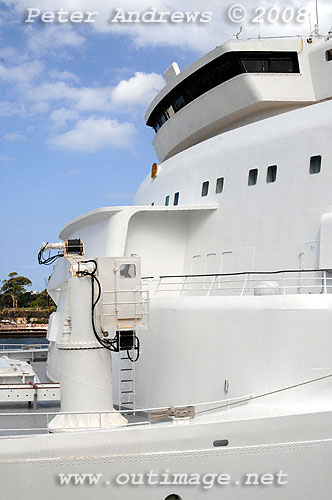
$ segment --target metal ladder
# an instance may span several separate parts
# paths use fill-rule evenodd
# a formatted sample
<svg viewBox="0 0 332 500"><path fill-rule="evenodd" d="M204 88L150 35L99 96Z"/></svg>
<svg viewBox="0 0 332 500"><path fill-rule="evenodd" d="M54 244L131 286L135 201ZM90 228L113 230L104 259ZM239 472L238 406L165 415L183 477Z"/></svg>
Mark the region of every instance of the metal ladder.
<svg viewBox="0 0 332 500"><path fill-rule="evenodd" d="M135 363L132 363L127 357L126 351L120 351L119 364L119 385L118 390L119 412L126 414L126 409L129 415L135 415L136 403L136 395L135 372Z"/></svg>

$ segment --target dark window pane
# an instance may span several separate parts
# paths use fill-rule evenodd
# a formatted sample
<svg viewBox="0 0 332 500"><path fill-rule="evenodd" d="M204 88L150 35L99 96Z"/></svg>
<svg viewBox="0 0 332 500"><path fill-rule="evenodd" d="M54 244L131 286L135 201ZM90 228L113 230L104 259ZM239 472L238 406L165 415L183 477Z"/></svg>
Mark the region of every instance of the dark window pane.
<svg viewBox="0 0 332 500"><path fill-rule="evenodd" d="M167 197L166 195L165 202L165 206L169 206L170 198L169 194Z"/></svg>
<svg viewBox="0 0 332 500"><path fill-rule="evenodd" d="M217 178L216 185L216 194L219 194L223 192L224 186L224 179L223 177L218 179Z"/></svg>
<svg viewBox="0 0 332 500"><path fill-rule="evenodd" d="M180 96L176 98L173 104L174 110L177 111L178 111L184 107L186 103L183 95L180 95Z"/></svg>
<svg viewBox="0 0 332 500"><path fill-rule="evenodd" d="M271 58L270 61L269 68L269 72L276 73L290 73L294 72L294 69L293 60L289 58Z"/></svg>
<svg viewBox="0 0 332 500"><path fill-rule="evenodd" d="M189 90L190 89L186 89L183 93L184 99L186 104L188 104L193 101L194 98L193 97Z"/></svg>
<svg viewBox="0 0 332 500"><path fill-rule="evenodd" d="M179 192L177 192L176 194L175 192L174 199L174 206L177 206L179 203Z"/></svg>
<svg viewBox="0 0 332 500"><path fill-rule="evenodd" d="M202 190L201 195L202 197L206 197L208 195L209 189L209 181L207 181L202 184Z"/></svg>
<svg viewBox="0 0 332 500"><path fill-rule="evenodd" d="M258 169L253 169L249 171L248 182L248 186L253 186L257 184L258 174Z"/></svg>
<svg viewBox="0 0 332 500"><path fill-rule="evenodd" d="M269 166L267 170L267 183L273 183L276 181L277 177L277 166L275 165L271 166Z"/></svg>
<svg viewBox="0 0 332 500"><path fill-rule="evenodd" d="M326 52L326 61L332 61L332 49L328 50Z"/></svg>
<svg viewBox="0 0 332 500"><path fill-rule="evenodd" d="M267 72L268 70L267 61L260 58L245 59L245 57L242 61L244 67L247 73L256 73Z"/></svg>
<svg viewBox="0 0 332 500"><path fill-rule="evenodd" d="M207 92L211 89L211 86L209 81L207 77L202 77L198 82L199 89L200 93L200 95L202 95Z"/></svg>
<svg viewBox="0 0 332 500"><path fill-rule="evenodd" d="M221 81L217 71L211 71L207 77L209 81L210 85L210 88L214 88L221 83Z"/></svg>
<svg viewBox="0 0 332 500"><path fill-rule="evenodd" d="M188 92L191 98L191 100L193 100L200 96L200 90L197 84L193 84L188 88Z"/></svg>
<svg viewBox="0 0 332 500"><path fill-rule="evenodd" d="M320 173L321 170L322 158L319 154L318 156L315 156L311 157L310 162L310 174L316 174Z"/></svg>

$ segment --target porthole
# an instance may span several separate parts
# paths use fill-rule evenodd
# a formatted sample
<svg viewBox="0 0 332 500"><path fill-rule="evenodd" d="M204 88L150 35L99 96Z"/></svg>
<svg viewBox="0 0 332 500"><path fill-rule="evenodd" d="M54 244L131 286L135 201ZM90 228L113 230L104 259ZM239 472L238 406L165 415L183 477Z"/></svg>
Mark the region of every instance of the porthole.
<svg viewBox="0 0 332 500"><path fill-rule="evenodd" d="M267 170L267 177L266 179L267 183L273 183L276 181L277 177L277 165L271 165L273 166L269 166Z"/></svg>
<svg viewBox="0 0 332 500"><path fill-rule="evenodd" d="M257 184L258 174L258 169L253 169L249 171L248 182L248 186L253 186Z"/></svg>
<svg viewBox="0 0 332 500"><path fill-rule="evenodd" d="M216 447L224 447L228 446L229 442L229 441L225 439L226 440L216 440L213 442L213 446Z"/></svg>
<svg viewBox="0 0 332 500"><path fill-rule="evenodd" d="M207 181L203 183L202 186L201 196L204 197L206 197L208 195L209 189L209 181Z"/></svg>
<svg viewBox="0 0 332 500"><path fill-rule="evenodd" d="M319 155L311 157L310 162L310 174L313 175L320 173L321 169L322 161L322 157Z"/></svg>
<svg viewBox="0 0 332 500"><path fill-rule="evenodd" d="M182 499L179 495L175 494L170 494L172 495L167 496L165 500L182 500Z"/></svg>
<svg viewBox="0 0 332 500"><path fill-rule="evenodd" d="M224 178L222 177L223 178L218 178L216 182L216 194L219 194L223 192L224 186Z"/></svg>

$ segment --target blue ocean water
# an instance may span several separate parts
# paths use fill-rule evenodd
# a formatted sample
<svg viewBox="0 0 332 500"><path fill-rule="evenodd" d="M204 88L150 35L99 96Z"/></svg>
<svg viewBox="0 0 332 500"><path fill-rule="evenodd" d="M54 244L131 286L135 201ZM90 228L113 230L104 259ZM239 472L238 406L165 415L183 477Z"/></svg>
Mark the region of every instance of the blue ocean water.
<svg viewBox="0 0 332 500"><path fill-rule="evenodd" d="M37 337L19 338L15 337L11 338L2 338L0 335L0 345L17 344L43 344L48 345L48 340L44 337Z"/></svg>

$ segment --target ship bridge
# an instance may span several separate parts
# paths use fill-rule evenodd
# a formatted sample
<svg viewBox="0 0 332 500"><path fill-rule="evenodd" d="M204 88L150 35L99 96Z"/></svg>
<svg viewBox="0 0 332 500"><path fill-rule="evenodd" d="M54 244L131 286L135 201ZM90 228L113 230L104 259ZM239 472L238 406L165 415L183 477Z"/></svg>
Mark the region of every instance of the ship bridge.
<svg viewBox="0 0 332 500"><path fill-rule="evenodd" d="M309 38L292 37L288 38L249 40L232 42L218 47L181 72L176 62L163 73L167 84L155 98L149 107L145 117L147 125L153 127L156 133L153 143L159 159L163 161L188 148L220 133L281 113L318 102L331 97L332 69L332 41L320 38Z"/></svg>

